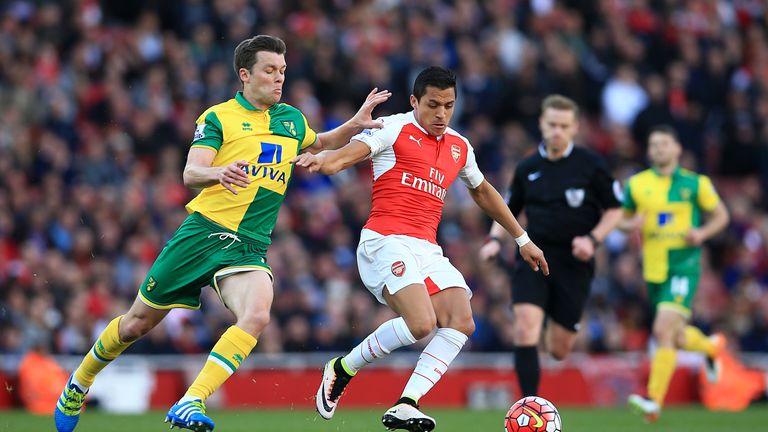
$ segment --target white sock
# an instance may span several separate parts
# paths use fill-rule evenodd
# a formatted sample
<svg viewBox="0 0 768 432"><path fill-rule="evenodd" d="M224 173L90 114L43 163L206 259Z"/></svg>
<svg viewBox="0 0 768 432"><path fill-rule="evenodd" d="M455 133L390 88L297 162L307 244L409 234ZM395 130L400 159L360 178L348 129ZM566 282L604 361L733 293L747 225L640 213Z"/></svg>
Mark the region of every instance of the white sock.
<svg viewBox="0 0 768 432"><path fill-rule="evenodd" d="M446 371L451 363L458 354L468 339L466 335L454 329L448 328L439 328L434 337L426 347L420 356L414 371L405 387L402 396L410 398L417 402L423 396L435 385Z"/></svg>
<svg viewBox="0 0 768 432"><path fill-rule="evenodd" d="M184 403L186 402L200 400L200 398L195 396L189 396L185 395L180 399L178 403Z"/></svg>
<svg viewBox="0 0 768 432"><path fill-rule="evenodd" d="M401 347L413 344L417 341L411 333L402 317L398 317L384 323L379 327L348 354L344 358L344 363L350 371L354 373L366 365L371 363L375 360L389 354L394 350Z"/></svg>
<svg viewBox="0 0 768 432"><path fill-rule="evenodd" d="M89 387L84 385L79 382L73 374L72 379L71 377L71 382L77 386L82 392L87 392L89 389Z"/></svg>

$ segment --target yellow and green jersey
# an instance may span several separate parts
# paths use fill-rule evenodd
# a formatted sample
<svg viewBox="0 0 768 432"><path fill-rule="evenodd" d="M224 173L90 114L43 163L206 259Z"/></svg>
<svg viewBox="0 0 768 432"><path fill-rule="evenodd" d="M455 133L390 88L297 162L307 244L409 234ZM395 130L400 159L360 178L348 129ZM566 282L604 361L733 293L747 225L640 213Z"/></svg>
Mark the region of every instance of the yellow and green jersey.
<svg viewBox="0 0 768 432"><path fill-rule="evenodd" d="M643 264L645 281L662 284L671 275L688 275L700 273L701 248L689 246L685 238L691 229L700 226L702 210L709 212L716 208L720 200L709 178L678 167L671 176L663 176L652 168L632 176L626 184L623 206L626 210L644 215L644 224L642 228L643 244Z"/></svg>
<svg viewBox="0 0 768 432"><path fill-rule="evenodd" d="M234 98L206 110L198 119L192 146L209 148L217 152L212 166L226 166L237 160L247 160L248 164L244 169L252 182L244 189L238 188L238 195L232 193L219 184L204 188L186 207L190 213L196 212L246 238L269 244L278 213L291 177L293 165L288 162L303 149L313 144L317 135L308 125L304 116L298 109L286 104L275 104L265 111L254 108L239 91Z"/></svg>

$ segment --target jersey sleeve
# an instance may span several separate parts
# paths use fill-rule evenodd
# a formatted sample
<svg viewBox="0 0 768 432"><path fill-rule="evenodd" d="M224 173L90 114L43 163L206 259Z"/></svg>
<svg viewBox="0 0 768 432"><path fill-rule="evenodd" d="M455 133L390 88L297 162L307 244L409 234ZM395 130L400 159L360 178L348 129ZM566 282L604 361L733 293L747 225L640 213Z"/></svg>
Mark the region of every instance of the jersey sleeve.
<svg viewBox="0 0 768 432"><path fill-rule="evenodd" d="M595 161L595 169L592 176L592 184L598 201L603 209L607 209L616 208L622 206L623 191L620 183L611 176L603 160L594 155Z"/></svg>
<svg viewBox="0 0 768 432"><path fill-rule="evenodd" d="M459 170L459 176L467 188L474 189L480 186L484 180L484 176L478 167L472 146L465 140L467 151L467 155L465 165Z"/></svg>
<svg viewBox="0 0 768 432"><path fill-rule="evenodd" d="M365 143L369 147L371 152L369 156L371 158L379 154L393 145L402 127L402 122L396 121L395 116L387 116L377 119L383 121L383 127L379 129L366 129L351 138L351 140L357 140Z"/></svg>
<svg viewBox="0 0 768 432"><path fill-rule="evenodd" d="M632 195L632 191L631 187L632 183L632 177L626 183L624 190L624 194L623 198L622 207L627 211L632 212L636 212L636 204Z"/></svg>
<svg viewBox="0 0 768 432"><path fill-rule="evenodd" d="M706 211L711 211L715 209L720 202L720 199L709 177L704 175L699 175L698 196L698 204L700 208Z"/></svg>
<svg viewBox="0 0 768 432"><path fill-rule="evenodd" d="M523 176L523 170L518 164L508 194L507 204L511 212L517 217L521 212L524 206L524 202L525 194Z"/></svg>
<svg viewBox="0 0 768 432"><path fill-rule="evenodd" d="M223 129L218 117L214 111L206 111L196 120L196 127L191 147L201 147L210 148L218 152L223 142Z"/></svg>
<svg viewBox="0 0 768 432"><path fill-rule="evenodd" d="M317 133L309 125L305 116L302 113L302 117L304 124L305 128L305 132L303 141L301 142L300 149L301 150L311 146L316 142L317 138Z"/></svg>

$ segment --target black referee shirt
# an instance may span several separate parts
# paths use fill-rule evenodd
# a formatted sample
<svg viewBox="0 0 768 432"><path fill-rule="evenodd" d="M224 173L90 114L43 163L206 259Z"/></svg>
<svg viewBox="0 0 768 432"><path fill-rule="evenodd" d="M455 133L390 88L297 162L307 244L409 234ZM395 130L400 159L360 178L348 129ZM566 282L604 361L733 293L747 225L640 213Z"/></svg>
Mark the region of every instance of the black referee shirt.
<svg viewBox="0 0 768 432"><path fill-rule="evenodd" d="M598 223L604 209L615 208L621 205L622 190L620 184L611 177L603 160L593 152L571 144L561 159L554 161L547 160L545 147L540 144L538 153L518 163L510 190L508 206L516 217L525 207L528 222L527 231L535 243L570 247L573 237L587 235Z"/></svg>

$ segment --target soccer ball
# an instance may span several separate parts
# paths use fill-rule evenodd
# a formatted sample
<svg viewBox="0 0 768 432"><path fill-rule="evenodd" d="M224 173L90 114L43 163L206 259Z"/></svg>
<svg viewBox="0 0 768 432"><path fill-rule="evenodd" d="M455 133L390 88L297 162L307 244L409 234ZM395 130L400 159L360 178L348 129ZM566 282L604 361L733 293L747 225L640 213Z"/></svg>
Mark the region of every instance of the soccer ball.
<svg viewBox="0 0 768 432"><path fill-rule="evenodd" d="M561 418L554 404L543 398L536 396L529 396L519 400L512 405L505 417L505 432L561 432L562 428Z"/></svg>

